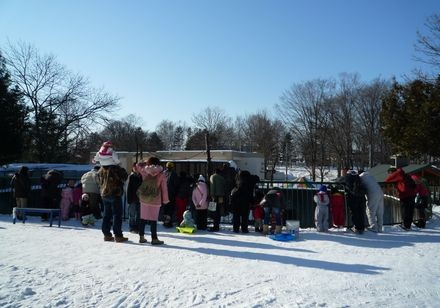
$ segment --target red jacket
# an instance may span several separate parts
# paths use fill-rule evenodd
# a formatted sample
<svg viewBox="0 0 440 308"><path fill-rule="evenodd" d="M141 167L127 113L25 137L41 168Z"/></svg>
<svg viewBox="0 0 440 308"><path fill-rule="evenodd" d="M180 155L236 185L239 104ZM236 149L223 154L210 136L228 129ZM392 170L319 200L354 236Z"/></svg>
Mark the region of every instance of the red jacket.
<svg viewBox="0 0 440 308"><path fill-rule="evenodd" d="M408 187L408 186L405 182L405 172L400 168L393 172L393 173L389 174L385 180L385 182L391 183L392 182L397 182L396 187L400 199L413 198L416 196L416 189L414 188Z"/></svg>

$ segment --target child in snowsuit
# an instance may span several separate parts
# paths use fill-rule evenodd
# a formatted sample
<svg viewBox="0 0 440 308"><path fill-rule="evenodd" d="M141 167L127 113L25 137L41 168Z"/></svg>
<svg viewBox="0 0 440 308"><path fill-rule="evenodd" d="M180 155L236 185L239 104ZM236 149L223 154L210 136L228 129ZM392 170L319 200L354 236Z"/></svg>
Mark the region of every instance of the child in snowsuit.
<svg viewBox="0 0 440 308"><path fill-rule="evenodd" d="M202 230L207 230L208 201L208 188L205 182L205 178L200 174L198 181L193 190L192 195L192 201L194 205L196 212L196 221L197 229Z"/></svg>
<svg viewBox="0 0 440 308"><path fill-rule="evenodd" d="M255 201L252 207L252 213L254 221L255 232L263 232L263 226L264 210L260 203L263 199L264 195L262 191L256 191L255 200Z"/></svg>
<svg viewBox="0 0 440 308"><path fill-rule="evenodd" d="M330 202L329 199L327 192L327 188L325 185L321 185L321 186L317 194L315 194L314 198L314 202L317 204L315 210L315 225L317 229L317 231L322 232L326 232L328 231L329 223L328 224L329 218L329 209L328 207Z"/></svg>
<svg viewBox="0 0 440 308"><path fill-rule="evenodd" d="M345 222L345 199L344 194L340 192L337 188L332 188L331 190L330 203L331 214L332 218L332 222L335 227L340 228L344 226Z"/></svg>
<svg viewBox="0 0 440 308"><path fill-rule="evenodd" d="M260 204L264 208L264 213L263 234L266 235L269 233L269 222L274 218L276 225L275 229L275 233L281 233L282 225L282 213L285 207L281 190L276 186L267 192Z"/></svg>
<svg viewBox="0 0 440 308"><path fill-rule="evenodd" d="M195 223L190 210L185 210L182 216L183 216L183 220L181 222L179 226L181 227L194 228L196 227Z"/></svg>
<svg viewBox="0 0 440 308"><path fill-rule="evenodd" d="M81 218L81 222L83 226L93 226L95 222L95 218L94 218L92 209L89 202L89 195L87 194L82 194L79 209L80 214Z"/></svg>
<svg viewBox="0 0 440 308"><path fill-rule="evenodd" d="M70 214L73 208L73 204L74 202L73 198L74 186L75 183L74 180L68 180L67 186L61 190L61 202L60 204L62 221L63 220L67 220L70 218ZM79 220L79 217L75 217L78 218Z"/></svg>

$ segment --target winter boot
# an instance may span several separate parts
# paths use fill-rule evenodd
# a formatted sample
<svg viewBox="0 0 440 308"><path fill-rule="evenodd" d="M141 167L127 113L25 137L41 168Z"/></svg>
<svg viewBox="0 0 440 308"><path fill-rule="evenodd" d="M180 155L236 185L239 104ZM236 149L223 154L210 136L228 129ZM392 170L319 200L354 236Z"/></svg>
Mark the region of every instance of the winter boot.
<svg viewBox="0 0 440 308"><path fill-rule="evenodd" d="M114 241L115 239L111 234L109 235L104 235L104 241Z"/></svg>
<svg viewBox="0 0 440 308"><path fill-rule="evenodd" d="M123 242L128 241L128 238L127 237L119 236L115 236L115 242Z"/></svg>
<svg viewBox="0 0 440 308"><path fill-rule="evenodd" d="M263 235L267 235L269 232L269 226L267 225L263 225L263 227L262 231Z"/></svg>
<svg viewBox="0 0 440 308"><path fill-rule="evenodd" d="M145 243L148 241L146 240L144 235L140 235L139 243Z"/></svg>
<svg viewBox="0 0 440 308"><path fill-rule="evenodd" d="M152 239L151 242L152 245L160 245L164 244L164 241L160 241L160 240L156 238L157 239Z"/></svg>
<svg viewBox="0 0 440 308"><path fill-rule="evenodd" d="M280 234L282 229L282 226L280 225L276 225L275 230L275 234Z"/></svg>

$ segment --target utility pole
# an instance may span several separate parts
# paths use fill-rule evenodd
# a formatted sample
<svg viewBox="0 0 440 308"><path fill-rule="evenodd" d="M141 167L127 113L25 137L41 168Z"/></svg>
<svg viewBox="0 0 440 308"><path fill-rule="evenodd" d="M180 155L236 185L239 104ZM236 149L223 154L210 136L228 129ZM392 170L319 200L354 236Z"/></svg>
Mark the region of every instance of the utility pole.
<svg viewBox="0 0 440 308"><path fill-rule="evenodd" d="M206 146L207 162L207 174L208 180L211 175L212 173L212 167L210 151L209 133L208 130L205 130L205 142Z"/></svg>

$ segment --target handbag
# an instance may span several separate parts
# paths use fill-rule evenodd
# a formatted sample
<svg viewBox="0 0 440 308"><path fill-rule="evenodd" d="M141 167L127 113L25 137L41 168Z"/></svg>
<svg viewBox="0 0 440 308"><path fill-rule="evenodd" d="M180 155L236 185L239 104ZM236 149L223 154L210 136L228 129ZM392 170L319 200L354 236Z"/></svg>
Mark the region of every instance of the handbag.
<svg viewBox="0 0 440 308"><path fill-rule="evenodd" d="M215 212L217 207L217 203L214 201L210 201L208 204L208 211Z"/></svg>

